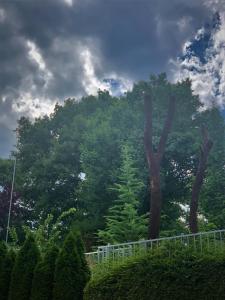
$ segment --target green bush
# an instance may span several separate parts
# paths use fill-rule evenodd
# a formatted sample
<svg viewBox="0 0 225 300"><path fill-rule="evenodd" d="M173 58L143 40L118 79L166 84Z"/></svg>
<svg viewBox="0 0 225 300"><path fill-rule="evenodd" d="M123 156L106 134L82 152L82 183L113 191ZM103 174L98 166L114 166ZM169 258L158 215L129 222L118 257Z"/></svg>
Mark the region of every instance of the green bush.
<svg viewBox="0 0 225 300"><path fill-rule="evenodd" d="M55 279L53 293L53 300L83 300L83 287L84 289L83 282L83 278L81 275L82 266L81 262L76 245L76 239L71 232L67 237L59 254L56 263L55 275Z"/></svg>
<svg viewBox="0 0 225 300"><path fill-rule="evenodd" d="M1 262L0 273L0 286L1 296L1 300L7 300L8 298L11 275L15 259L15 254L12 250L7 253L5 252L6 254L4 258Z"/></svg>
<svg viewBox="0 0 225 300"><path fill-rule="evenodd" d="M87 300L126 300L182 300L218 300L225 299L225 255L209 255L202 256L194 254L181 254L173 258L162 258L151 255L147 255L140 257L110 270L102 276L94 278L90 281L85 290L84 299Z"/></svg>
<svg viewBox="0 0 225 300"><path fill-rule="evenodd" d="M30 298L31 289L33 277L34 270L40 256L34 237L31 235L29 235L18 253L14 266L12 273L12 275L10 287L10 291L9 300L29 300Z"/></svg>
<svg viewBox="0 0 225 300"><path fill-rule="evenodd" d="M35 269L34 274L32 285L31 298L31 300L52 300L52 296L54 279L55 264L58 253L58 249L56 246L52 246L47 250L43 260L38 263Z"/></svg>

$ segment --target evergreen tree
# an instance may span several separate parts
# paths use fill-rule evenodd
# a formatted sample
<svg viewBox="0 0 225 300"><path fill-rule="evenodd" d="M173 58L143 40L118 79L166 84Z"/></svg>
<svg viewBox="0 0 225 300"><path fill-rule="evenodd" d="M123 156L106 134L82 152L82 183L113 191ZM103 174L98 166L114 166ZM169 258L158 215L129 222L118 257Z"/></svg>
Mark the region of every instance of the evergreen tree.
<svg viewBox="0 0 225 300"><path fill-rule="evenodd" d="M47 250L43 260L38 263L35 269L34 274L32 285L31 298L31 300L52 300L53 285L54 279L55 263L57 258L58 252L58 248L54 245Z"/></svg>
<svg viewBox="0 0 225 300"><path fill-rule="evenodd" d="M138 216L138 210L139 202L137 199L138 194L143 186L142 182L136 177L136 169L133 165L131 150L128 145L124 145L122 149L122 165L120 169L120 175L118 178L119 182L114 185L113 189L117 193L118 197L114 202L114 204L109 210L108 216L106 218L106 229L98 232L98 235L103 242L110 243L117 243L135 240L138 240L146 236L147 232L147 220L146 215Z"/></svg>
<svg viewBox="0 0 225 300"><path fill-rule="evenodd" d="M83 279L83 287L85 287L85 286L90 279L91 274L90 271L89 267L87 263L87 261L85 257L85 250L84 245L80 232L76 232L75 236L76 240L76 246L79 258L80 258L81 266L81 270L80 275Z"/></svg>
<svg viewBox="0 0 225 300"><path fill-rule="evenodd" d="M7 253L7 249L5 244L4 242L0 242L0 270L1 272L2 265L4 261L5 257Z"/></svg>
<svg viewBox="0 0 225 300"><path fill-rule="evenodd" d="M0 286L1 296L1 300L7 300L8 298L10 283L11 279L11 275L15 260L15 253L11 250L6 254L4 259L2 262L0 270Z"/></svg>
<svg viewBox="0 0 225 300"><path fill-rule="evenodd" d="M10 292L9 299L12 300L29 300L30 298L33 275L35 267L39 259L40 255L36 242L33 236L29 235L25 241L18 254L15 263L12 273L10 288Z"/></svg>
<svg viewBox="0 0 225 300"><path fill-rule="evenodd" d="M81 275L81 261L77 250L76 243L76 239L71 232L67 237L60 252L56 261L55 278L54 282L53 295L53 300L79 300L83 299L83 279Z"/></svg>

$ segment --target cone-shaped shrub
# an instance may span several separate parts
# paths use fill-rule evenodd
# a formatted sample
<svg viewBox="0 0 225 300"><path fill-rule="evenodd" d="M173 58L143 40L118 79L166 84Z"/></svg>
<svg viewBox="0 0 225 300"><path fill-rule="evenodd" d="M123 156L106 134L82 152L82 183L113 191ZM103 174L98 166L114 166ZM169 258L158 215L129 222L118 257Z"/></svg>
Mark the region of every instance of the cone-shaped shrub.
<svg viewBox="0 0 225 300"><path fill-rule="evenodd" d="M1 295L0 299L3 300L7 300L8 298L10 283L11 279L11 275L15 260L15 255L14 251L10 250L6 255L4 261L3 259L2 264L0 270L0 291Z"/></svg>
<svg viewBox="0 0 225 300"><path fill-rule="evenodd" d="M2 263L3 263L7 253L7 248L4 242L0 242L0 271L2 267Z"/></svg>
<svg viewBox="0 0 225 300"><path fill-rule="evenodd" d="M12 273L12 275L10 287L10 291L9 300L29 300L30 298L33 275L35 267L39 259L40 255L34 237L31 235L29 235L26 240L19 252L16 259Z"/></svg>
<svg viewBox="0 0 225 300"><path fill-rule="evenodd" d="M82 238L80 232L76 232L75 235L76 240L76 244L78 255L80 259L81 263L81 270L80 275L83 279L83 288L84 288L89 280L91 275L90 270L88 266L87 261L85 257L85 250Z"/></svg>
<svg viewBox="0 0 225 300"><path fill-rule="evenodd" d="M56 262L55 279L53 293L53 300L83 300L83 279L80 275L81 269L81 263L80 258L77 251L76 243L76 239L71 232L67 237L59 254Z"/></svg>
<svg viewBox="0 0 225 300"><path fill-rule="evenodd" d="M55 246L51 246L47 251L45 255L43 260L38 263L35 269L34 274L32 285L31 298L31 300L52 300L53 285L54 279L55 264L58 253L58 248Z"/></svg>

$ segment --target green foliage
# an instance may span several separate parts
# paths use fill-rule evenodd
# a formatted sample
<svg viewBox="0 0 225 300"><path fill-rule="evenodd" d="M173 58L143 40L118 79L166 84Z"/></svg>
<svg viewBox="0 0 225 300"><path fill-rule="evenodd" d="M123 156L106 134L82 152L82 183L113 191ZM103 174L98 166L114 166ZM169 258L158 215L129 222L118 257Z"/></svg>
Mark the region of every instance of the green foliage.
<svg viewBox="0 0 225 300"><path fill-rule="evenodd" d="M15 260L15 254L11 249L5 256L3 260L2 261L0 269L0 286L1 296L1 300L8 300L9 290L11 278L11 275Z"/></svg>
<svg viewBox="0 0 225 300"><path fill-rule="evenodd" d="M0 242L0 287L1 295L2 293L4 298L5 298L5 294L8 292L7 289L7 283L5 288L5 285L4 287L5 279L4 277L5 273L5 269L4 271L5 265L5 263L7 259L7 248L4 242ZM7 274L7 271L6 272Z"/></svg>
<svg viewBox="0 0 225 300"><path fill-rule="evenodd" d="M53 214L48 214L46 218L35 228L32 229L28 226L23 226L23 229L26 235L33 234L38 246L43 252L51 245L57 244L56 245L60 246L71 229L74 223L74 219L76 214L76 208L71 208L66 211L60 214L60 215L55 222ZM11 231L13 241L16 240L16 231L13 227Z"/></svg>
<svg viewBox="0 0 225 300"><path fill-rule="evenodd" d="M224 253L221 255L201 255L190 253L181 253L173 258L164 258L161 256L146 255L140 258L136 258L113 269L101 277L93 278L86 287L84 298L86 300L105 300L112 299L131 300L135 299L150 300L178 300L182 299L186 300L193 299L203 300L210 299L224 299L225 288L224 284L225 276L225 258Z"/></svg>
<svg viewBox="0 0 225 300"><path fill-rule="evenodd" d="M12 273L12 275L10 287L10 291L9 300L29 300L30 298L31 289L33 277L34 270L37 263L39 259L40 255L39 251L34 238L32 235L29 235L21 248L18 253L16 259Z"/></svg>
<svg viewBox="0 0 225 300"><path fill-rule="evenodd" d="M76 231L75 235L76 243L76 247L77 251L81 264L80 277L81 277L83 281L83 285L84 287L89 280L90 280L91 274L87 261L85 255L85 250L82 238L80 232Z"/></svg>
<svg viewBox="0 0 225 300"><path fill-rule="evenodd" d="M58 248L55 246L53 246L48 249L47 250L43 259L43 260L38 263L34 271L34 275L32 285L31 297L30 300L52 300L53 286L54 282L54 278L55 264L58 253Z"/></svg>
<svg viewBox="0 0 225 300"><path fill-rule="evenodd" d="M82 300L83 298L84 281L84 277L82 274L82 265L76 243L76 239L71 232L67 237L59 254L56 263L55 276L53 294L53 300L69 300L73 299Z"/></svg>
<svg viewBox="0 0 225 300"><path fill-rule="evenodd" d="M109 210L108 214L106 218L106 229L99 231L98 235L104 243L118 243L122 242L138 240L147 236L147 220L146 215L138 216L138 210L139 202L137 198L140 192L143 187L143 183L136 176L137 170L133 165L133 161L130 149L128 145L125 145L122 150L122 165L120 169L120 174L118 180L121 183L115 183L113 189L117 195L118 199L115 200L113 206Z"/></svg>
<svg viewBox="0 0 225 300"><path fill-rule="evenodd" d="M5 244L5 243L0 241L0 269L7 253L7 248Z"/></svg>
<svg viewBox="0 0 225 300"><path fill-rule="evenodd" d="M17 155L18 159L16 185L23 207L29 207L29 216L21 218L11 219L18 229L18 222L25 225L28 220L39 227L50 214L54 216L53 224L62 213L72 207L76 208L76 213L74 219L76 225L81 231L89 248L97 243L96 232L105 228L105 217L117 196L117 191L110 189L118 180L123 159L121 153L121 148L126 142L131 146L136 170L136 176L144 185L137 198L140 216L149 211L149 184L148 171L143 142L144 117L143 96L143 91L151 91L153 96L153 148L158 144L168 106L169 95L174 94L177 100L175 117L172 130L167 143L161 171L162 205L161 232L165 235L184 232L186 223L179 221L184 216L179 204L188 204L190 199L192 181L195 174L199 156L199 149L201 141L200 128L201 124L206 124L214 144L209 160L209 165L202 192L200 206L201 212L210 222L218 227L223 227L225 218L223 197L225 188L224 173L225 158L224 120L220 115L219 109L215 108L200 113L201 104L197 96L192 95L191 83L188 79L175 85L167 81L165 74L157 76L153 76L147 81L136 83L131 91L120 97L113 97L107 92L99 92L97 96L84 97L79 101L70 98L61 106L57 104L54 113L47 117L39 118L32 122L26 118L21 118L18 124L18 136ZM0 185L11 182L12 160L0 160ZM7 215L0 207L2 227L6 224L5 219ZM43 244L46 239L44 228L44 240L41 231L39 243ZM18 234L19 242L22 234Z"/></svg>

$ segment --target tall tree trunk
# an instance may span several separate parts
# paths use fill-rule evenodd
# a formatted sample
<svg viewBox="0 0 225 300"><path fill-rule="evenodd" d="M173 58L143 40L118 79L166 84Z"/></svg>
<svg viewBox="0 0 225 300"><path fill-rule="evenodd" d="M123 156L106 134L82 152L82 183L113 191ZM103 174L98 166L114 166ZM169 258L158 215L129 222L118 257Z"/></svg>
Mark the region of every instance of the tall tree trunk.
<svg viewBox="0 0 225 300"><path fill-rule="evenodd" d="M209 138L207 129L204 127L202 127L202 135L203 141L202 143L200 156L199 163L195 179L192 190L192 193L190 207L189 225L191 233L197 233L198 231L198 217L197 219L198 207L199 197L205 174L205 172L207 168L207 162L210 151L213 145L213 143Z"/></svg>
<svg viewBox="0 0 225 300"><path fill-rule="evenodd" d="M149 94L144 94L145 114L145 125L144 138L145 150L149 168L150 180L151 195L150 200L150 209L149 232L149 238L154 239L159 237L160 227L160 222L162 201L160 181L160 167L163 155L164 155L166 144L170 130L171 130L175 109L175 97L170 97L168 109L166 118L163 129L157 149L154 153L152 141L152 96Z"/></svg>
<svg viewBox="0 0 225 300"><path fill-rule="evenodd" d="M149 238L154 239L158 237L159 236L160 228L161 207L162 203L161 191L160 182L160 167L157 162L156 166L151 168L151 175L150 182L151 194L150 211L149 234Z"/></svg>

